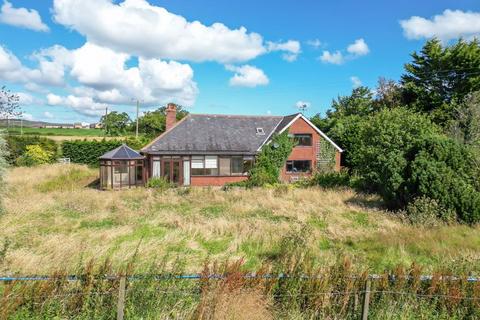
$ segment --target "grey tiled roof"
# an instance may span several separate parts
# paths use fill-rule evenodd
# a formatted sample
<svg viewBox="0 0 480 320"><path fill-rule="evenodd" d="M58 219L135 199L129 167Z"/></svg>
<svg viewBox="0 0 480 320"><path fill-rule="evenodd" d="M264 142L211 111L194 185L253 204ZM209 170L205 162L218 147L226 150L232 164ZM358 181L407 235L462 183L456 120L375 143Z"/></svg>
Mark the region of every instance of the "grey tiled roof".
<svg viewBox="0 0 480 320"><path fill-rule="evenodd" d="M119 147L110 151L109 151L100 157L99 158L99 159L108 160L116 160L114 159L123 160L131 160L144 159L144 156L141 155L136 151L127 146L127 145L124 144Z"/></svg>
<svg viewBox="0 0 480 320"><path fill-rule="evenodd" d="M285 117L279 116L244 116L222 115L212 115L190 114L169 131L162 135L141 151L147 153L178 154L255 154L262 145L283 121ZM264 135L257 134L257 128L263 128Z"/></svg>

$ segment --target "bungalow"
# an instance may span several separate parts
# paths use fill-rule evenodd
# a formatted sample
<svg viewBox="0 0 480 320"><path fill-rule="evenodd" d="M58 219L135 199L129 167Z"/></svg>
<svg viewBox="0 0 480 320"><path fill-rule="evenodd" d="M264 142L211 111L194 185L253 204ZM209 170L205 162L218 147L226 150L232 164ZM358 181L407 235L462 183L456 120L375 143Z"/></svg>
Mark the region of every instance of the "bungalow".
<svg viewBox="0 0 480 320"><path fill-rule="evenodd" d="M197 114L190 114L176 123L176 108L175 104L168 104L166 111L166 131L142 149L141 153L146 157L146 177L164 177L172 182L182 185L205 186L219 186L232 182L246 180L248 172L253 165L256 156L264 145L268 143L274 134L283 132L287 130L295 139L297 143L281 172L282 181L289 182L311 174L322 161L321 142L326 141L335 151L334 170L340 170L340 160L343 150L300 113L287 116L252 116Z"/></svg>

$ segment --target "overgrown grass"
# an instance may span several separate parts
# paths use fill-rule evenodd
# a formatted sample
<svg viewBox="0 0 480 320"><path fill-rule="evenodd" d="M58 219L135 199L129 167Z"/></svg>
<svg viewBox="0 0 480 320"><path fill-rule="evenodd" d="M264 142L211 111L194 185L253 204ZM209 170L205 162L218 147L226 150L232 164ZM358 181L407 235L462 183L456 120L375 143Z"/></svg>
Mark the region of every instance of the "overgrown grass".
<svg viewBox="0 0 480 320"><path fill-rule="evenodd" d="M38 274L52 272L60 266L67 272L74 272L79 262L95 257L101 259L110 258L114 267L121 266L137 252L136 262L139 269L148 269L152 260L165 257L169 264L178 258L184 261L186 271L197 272L207 257L218 259L245 258L244 268L254 270L266 262L274 263L280 259L285 248L284 237L294 231L303 230L305 238L302 249L312 251L312 259L319 265L331 265L338 256L347 256L358 266L376 272L399 265L409 266L414 262L420 263L426 272L446 266L463 271L480 272L480 228L461 225L428 227L414 226L383 210L378 197L359 194L349 189L327 190L317 187L289 188L233 189L224 192L218 188L158 189L136 188L127 190L101 191L91 186L98 176L98 171L84 166L72 165L48 165L32 168L14 168L9 171L5 199L5 212L0 218L0 249L7 238L9 244L0 261L0 273Z"/></svg>

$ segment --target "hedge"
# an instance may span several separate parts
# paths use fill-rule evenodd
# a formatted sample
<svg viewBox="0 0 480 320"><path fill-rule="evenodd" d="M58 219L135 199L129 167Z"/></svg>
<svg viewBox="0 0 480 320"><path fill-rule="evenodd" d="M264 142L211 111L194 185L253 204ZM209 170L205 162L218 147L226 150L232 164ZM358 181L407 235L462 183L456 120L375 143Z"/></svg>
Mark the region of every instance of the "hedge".
<svg viewBox="0 0 480 320"><path fill-rule="evenodd" d="M63 157L70 158L71 162L90 165L97 166L99 162L98 158L107 152L118 147L122 145L123 142L118 140L104 140L99 141L95 140L88 141L84 140L63 141L62 146Z"/></svg>
<svg viewBox="0 0 480 320"><path fill-rule="evenodd" d="M24 155L29 145L37 145L47 152L52 154L55 157L58 153L58 144L54 140L42 137L37 136L15 135L7 135L6 138L7 146L9 154L6 158L9 164L14 165L17 159L18 158Z"/></svg>
<svg viewBox="0 0 480 320"><path fill-rule="evenodd" d="M98 166L99 162L98 158L107 152L120 146L125 143L133 149L138 150L145 145L147 141L140 139L128 138L124 140L89 140L91 141L83 140L64 141L62 144L63 157L70 158L71 162L90 165L93 166Z"/></svg>

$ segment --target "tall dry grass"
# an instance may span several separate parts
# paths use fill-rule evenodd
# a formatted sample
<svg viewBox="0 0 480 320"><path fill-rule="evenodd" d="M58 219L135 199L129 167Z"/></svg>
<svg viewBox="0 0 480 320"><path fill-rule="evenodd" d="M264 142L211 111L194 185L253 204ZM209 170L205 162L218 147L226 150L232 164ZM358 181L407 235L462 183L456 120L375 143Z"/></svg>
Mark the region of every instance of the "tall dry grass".
<svg viewBox="0 0 480 320"><path fill-rule="evenodd" d="M480 266L480 229L455 225L427 229L406 224L399 218L381 209L381 203L377 197L358 194L351 190L336 190L281 188L223 191L217 188L181 188L163 191L143 188L114 191L100 191L90 186L98 176L97 170L77 165L48 165L32 168L12 168L8 174L5 201L6 213L0 217L0 249L7 238L10 243L0 264L0 272L5 273L34 274L49 273L61 266L66 272L73 271L80 264L92 258L102 259L110 258L114 266L122 267L138 251L137 268L147 268L153 261L167 257L170 264L180 259L188 271L198 271L205 259L245 258L244 268L254 269L266 262L274 262L281 254L285 236L297 232L305 233L304 249L313 252L316 263L330 266L337 256L349 256L354 263L379 271L399 264L407 266L415 261L428 267L455 265L456 268Z"/></svg>

